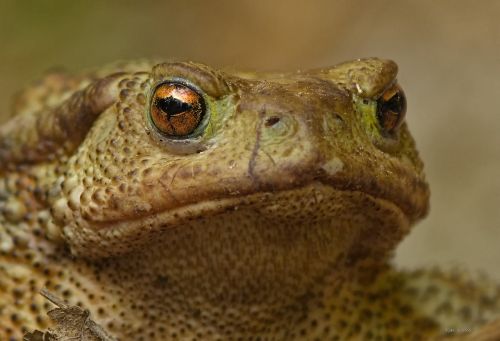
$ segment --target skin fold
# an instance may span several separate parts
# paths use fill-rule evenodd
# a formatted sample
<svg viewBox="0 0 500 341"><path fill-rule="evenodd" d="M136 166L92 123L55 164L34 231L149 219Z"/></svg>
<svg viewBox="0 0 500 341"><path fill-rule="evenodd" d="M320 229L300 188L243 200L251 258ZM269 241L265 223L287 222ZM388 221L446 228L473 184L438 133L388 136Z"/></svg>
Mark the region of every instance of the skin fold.
<svg viewBox="0 0 500 341"><path fill-rule="evenodd" d="M372 58L343 63L329 68L289 73L261 73L218 70L193 62L123 62L79 75L51 73L16 96L13 118L0 126L0 340L21 340L23 334L34 329L45 330L52 325L45 313L52 307L39 293L43 287L70 303L89 310L94 320L118 340L419 340L477 337L484 327L492 341L496 335L495 321L500 317L500 287L489 280L457 270L444 272L437 269L398 271L389 262L396 245L428 211L429 191L415 144L404 121L404 95L396 82L397 66L391 61Z"/></svg>

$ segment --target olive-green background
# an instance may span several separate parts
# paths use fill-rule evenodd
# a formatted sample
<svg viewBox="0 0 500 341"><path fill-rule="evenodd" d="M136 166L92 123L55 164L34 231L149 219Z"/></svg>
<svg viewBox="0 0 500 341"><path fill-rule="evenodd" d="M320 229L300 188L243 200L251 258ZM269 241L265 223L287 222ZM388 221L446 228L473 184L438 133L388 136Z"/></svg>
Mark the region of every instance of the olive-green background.
<svg viewBox="0 0 500 341"><path fill-rule="evenodd" d="M331 65L344 60L368 56L376 56L394 59L400 66L400 82L405 89L409 101L408 120L424 159L432 191L431 212L427 219L419 224L397 251L397 263L406 265L463 264L471 268L485 270L500 279L500 19L500 1L491 0L473 1L264 1L108 1L0 1L0 117L9 116L9 98L26 83L38 77L46 70L55 66L63 66L70 70L77 70L116 60L152 56L195 60L214 65L266 70L284 70Z"/></svg>

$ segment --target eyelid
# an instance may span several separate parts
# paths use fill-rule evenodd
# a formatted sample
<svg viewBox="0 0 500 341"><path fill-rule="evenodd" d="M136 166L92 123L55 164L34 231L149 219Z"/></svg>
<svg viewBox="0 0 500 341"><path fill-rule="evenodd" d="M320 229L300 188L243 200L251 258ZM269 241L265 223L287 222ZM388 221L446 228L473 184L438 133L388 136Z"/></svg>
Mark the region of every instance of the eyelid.
<svg viewBox="0 0 500 341"><path fill-rule="evenodd" d="M178 80L188 85L191 85L198 89L203 88L203 93L213 98L217 99L223 97L231 92L230 86L226 81L224 75L220 72L202 64L191 62L170 62L156 65L153 69L153 79L156 80L155 85L166 80Z"/></svg>
<svg viewBox="0 0 500 341"><path fill-rule="evenodd" d="M398 85L393 85L395 86L392 86L383 93L381 97L384 101L387 101L391 99L397 93L401 90Z"/></svg>

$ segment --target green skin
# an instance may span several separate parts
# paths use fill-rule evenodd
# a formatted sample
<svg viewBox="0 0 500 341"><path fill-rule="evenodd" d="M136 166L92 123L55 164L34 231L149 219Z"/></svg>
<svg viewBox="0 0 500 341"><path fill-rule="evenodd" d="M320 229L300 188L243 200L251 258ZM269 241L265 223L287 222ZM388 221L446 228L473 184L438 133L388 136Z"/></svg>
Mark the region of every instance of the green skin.
<svg viewBox="0 0 500 341"><path fill-rule="evenodd" d="M405 123L390 132L384 131L377 111L382 93L396 84L397 67L395 62L373 58L344 63L333 67L285 74L225 72L191 62L152 63L147 61L117 64L81 75L50 74L42 81L24 91L13 105L16 115L0 127L0 340L20 340L26 331L52 327L45 313L51 307L38 293L43 287L71 303L89 309L93 319L109 333L120 340L223 340L259 338L276 340L421 339L442 338L460 329L480 333L483 325L500 317L500 288L486 279L475 281L462 272L443 273L437 270L405 272L395 271L387 262L398 243L428 211L429 191L415 145ZM156 86L167 81L183 82L202 95L208 109L199 126L188 136L177 140L160 133L149 113ZM456 337L476 337L465 332Z"/></svg>

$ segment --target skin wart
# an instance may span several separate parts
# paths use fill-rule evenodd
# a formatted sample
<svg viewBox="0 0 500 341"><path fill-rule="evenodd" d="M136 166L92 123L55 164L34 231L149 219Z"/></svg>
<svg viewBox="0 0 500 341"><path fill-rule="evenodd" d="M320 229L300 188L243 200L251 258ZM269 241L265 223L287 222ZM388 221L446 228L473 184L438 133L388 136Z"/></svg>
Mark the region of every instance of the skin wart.
<svg viewBox="0 0 500 341"><path fill-rule="evenodd" d="M500 288L494 283L455 271L445 273L435 269L408 272L395 270L388 262L397 244L428 211L429 191L415 145L404 120L404 96L396 82L397 67L395 62L373 58L344 63L328 68L284 74L221 71L193 62L154 63L150 62L121 63L81 75L52 73L20 94L13 105L15 115L0 127L0 340L21 340L24 332L51 327L45 312L52 307L38 293L44 287L72 304L89 309L94 320L119 340L357 340L402 339L424 340L452 336L453 330L477 330L500 317Z"/></svg>

